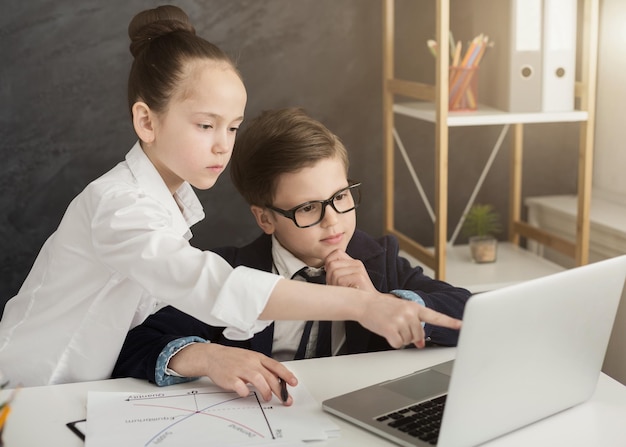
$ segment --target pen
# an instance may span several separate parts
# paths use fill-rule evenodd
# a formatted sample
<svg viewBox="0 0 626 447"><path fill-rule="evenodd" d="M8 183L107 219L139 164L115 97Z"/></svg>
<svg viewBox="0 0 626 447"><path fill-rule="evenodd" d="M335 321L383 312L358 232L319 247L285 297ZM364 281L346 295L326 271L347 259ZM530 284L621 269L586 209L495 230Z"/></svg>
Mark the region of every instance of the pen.
<svg viewBox="0 0 626 447"><path fill-rule="evenodd" d="M281 389L281 400L284 402L286 402L288 398L287 385L287 383L281 378L279 378L279 382Z"/></svg>

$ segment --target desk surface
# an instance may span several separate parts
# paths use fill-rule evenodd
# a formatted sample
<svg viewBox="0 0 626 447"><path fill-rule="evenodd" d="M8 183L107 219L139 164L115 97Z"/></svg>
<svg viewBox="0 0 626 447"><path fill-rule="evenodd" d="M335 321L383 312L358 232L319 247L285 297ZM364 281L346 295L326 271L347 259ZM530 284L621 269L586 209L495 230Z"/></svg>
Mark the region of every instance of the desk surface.
<svg viewBox="0 0 626 447"><path fill-rule="evenodd" d="M84 444L64 426L67 422L84 418L86 414L86 399L88 390L109 391L139 391L154 390L156 386L134 379L119 379L42 387L23 388L16 397L3 435L7 447L51 445L73 446L80 447ZM626 387L602 373L596 392L590 401L493 441L484 445L491 447L566 445L570 447L581 446L623 446L626 438ZM456 348L429 348L425 350L406 350L297 361L286 363L320 403L327 398L378 382L389 379L444 361L454 358ZM315 443L321 446L391 446L395 445L333 416L329 415L341 427L341 437L324 443ZM198 387L198 382L173 386L180 388ZM8 390L2 391L2 398L6 397Z"/></svg>

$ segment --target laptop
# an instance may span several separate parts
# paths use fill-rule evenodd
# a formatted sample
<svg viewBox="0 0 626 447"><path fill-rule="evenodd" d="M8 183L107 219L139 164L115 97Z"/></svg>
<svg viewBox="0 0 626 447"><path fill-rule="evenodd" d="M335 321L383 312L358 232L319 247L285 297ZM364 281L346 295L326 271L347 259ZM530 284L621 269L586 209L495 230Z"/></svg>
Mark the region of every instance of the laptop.
<svg viewBox="0 0 626 447"><path fill-rule="evenodd" d="M510 432L590 399L596 387L626 277L626 255L517 284L472 296L466 304L455 360L424 369L403 377L377 384L326 400L322 403L323 409L401 445L453 447L474 446Z"/></svg>

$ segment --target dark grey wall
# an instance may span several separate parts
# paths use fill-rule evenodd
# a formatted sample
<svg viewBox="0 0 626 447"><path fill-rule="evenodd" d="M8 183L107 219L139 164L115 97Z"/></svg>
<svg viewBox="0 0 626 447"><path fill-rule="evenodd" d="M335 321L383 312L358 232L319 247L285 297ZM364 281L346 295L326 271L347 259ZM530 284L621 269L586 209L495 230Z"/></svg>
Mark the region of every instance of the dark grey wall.
<svg viewBox="0 0 626 447"><path fill-rule="evenodd" d="M137 11L160 4L144 0L108 1L30 0L26 2L4 0L0 22L0 228L0 306L17 292L43 242L55 229L68 203L85 185L121 160L135 141L125 102L126 78L131 61L126 30L128 22ZM381 6L379 0L183 0L174 2L187 11L200 34L229 52L237 60L248 89L249 100L246 113L250 118L266 108L301 105L343 139L352 156L351 176L364 182L364 203L358 212L358 227L377 236L382 232ZM194 244L201 247L248 242L259 233L246 206L231 185L227 172L212 190L199 192L208 218L194 227ZM527 132L529 162L534 167L527 194L573 192L576 164L560 148L577 144L577 129L565 126L556 131L543 127ZM432 82L434 66L423 44L434 32L430 2L398 1L398 17L402 24L398 63L400 75ZM457 216L469 193L466 180L474 180L496 135L497 128L454 130L451 134L451 219ZM426 214L415 199L416 192L403 166L398 164L398 227L427 244L433 234ZM408 133L407 142L428 191L432 192L433 145L432 125L399 119L398 125ZM499 157L478 199L492 202L505 213L508 154ZM549 164L564 162L566 175L558 177Z"/></svg>

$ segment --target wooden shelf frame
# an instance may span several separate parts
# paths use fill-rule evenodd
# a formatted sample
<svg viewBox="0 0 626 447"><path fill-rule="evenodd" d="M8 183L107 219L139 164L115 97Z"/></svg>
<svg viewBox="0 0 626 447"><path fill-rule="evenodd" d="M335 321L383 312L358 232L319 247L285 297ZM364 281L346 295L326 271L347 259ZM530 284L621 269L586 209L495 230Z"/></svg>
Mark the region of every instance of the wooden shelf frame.
<svg viewBox="0 0 626 447"><path fill-rule="evenodd" d="M581 64L580 80L576 81L575 94L579 102L579 111L572 113L570 117L539 117L534 114L512 114L496 111L484 121L484 113L476 113L476 118L459 118L456 113L448 113L448 78L450 11L450 0L436 0L436 39L439 43L436 61L436 85L396 79L394 74L395 14L395 0L382 0L383 36L383 114L384 156L383 160L384 194L384 231L397 237L402 248L434 271L435 277L442 280L446 279L446 251L448 220L448 132L450 126L495 124L497 120L512 126L512 138L510 152L510 173L508 231L510 242L519 246L521 237L534 240L575 259L576 266L588 263L590 224L590 209L593 162L593 150L595 119L595 93L598 48L599 0L583 0L582 12ZM540 122L559 122L580 121L578 177L577 185L578 207L576 223L576 239L573 243L521 220L522 200L522 169L524 124ZM413 115L418 119L425 119L435 123L435 151L434 248L426 247L400 231L395 227L394 202L394 154L395 150L394 133L394 115L400 106L394 103L397 95L434 104L434 118L430 119L419 115ZM411 116L410 112L403 115Z"/></svg>

